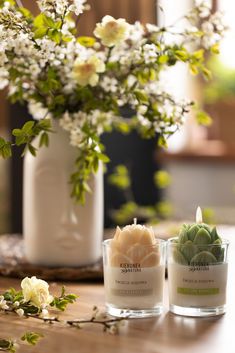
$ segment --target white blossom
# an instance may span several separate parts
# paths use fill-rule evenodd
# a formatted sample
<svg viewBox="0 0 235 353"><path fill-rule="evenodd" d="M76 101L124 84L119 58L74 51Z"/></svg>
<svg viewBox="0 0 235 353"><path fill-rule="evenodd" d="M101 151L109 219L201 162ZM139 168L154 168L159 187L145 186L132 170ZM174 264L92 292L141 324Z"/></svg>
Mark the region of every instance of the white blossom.
<svg viewBox="0 0 235 353"><path fill-rule="evenodd" d="M32 115L35 120L39 120L43 119L47 117L48 119L50 116L50 115L47 108L43 107L42 103L34 101L29 101L28 108L29 113Z"/></svg>
<svg viewBox="0 0 235 353"><path fill-rule="evenodd" d="M211 9L212 6L211 1L199 0L195 0L195 4L199 13L199 16L202 18L208 17L210 13Z"/></svg>
<svg viewBox="0 0 235 353"><path fill-rule="evenodd" d="M154 33L159 32L160 28L158 26L148 23L147 22L146 27L149 33Z"/></svg>
<svg viewBox="0 0 235 353"><path fill-rule="evenodd" d="M137 20L134 24L129 26L129 28L128 39L135 43L141 43L139 42L143 40L142 39L144 34L144 26L138 21Z"/></svg>
<svg viewBox="0 0 235 353"><path fill-rule="evenodd" d="M159 51L156 46L155 44L145 44L143 47L143 55L145 63L147 64L155 62L158 55Z"/></svg>
<svg viewBox="0 0 235 353"><path fill-rule="evenodd" d="M4 296L1 295L0 298L0 310L8 310L9 308L9 306L7 304L6 299L5 301Z"/></svg>
<svg viewBox="0 0 235 353"><path fill-rule="evenodd" d="M102 22L97 24L95 29L94 34L96 37L101 39L102 43L103 44L109 47L115 46L123 41L127 38L128 34L129 24L125 21L126 20L121 18L116 20L111 16L106 15L108 16L103 17Z"/></svg>
<svg viewBox="0 0 235 353"><path fill-rule="evenodd" d="M118 88L118 83L117 79L111 77L105 76L101 82L100 81L100 85L105 91L106 92L110 92L114 93L117 92Z"/></svg>
<svg viewBox="0 0 235 353"><path fill-rule="evenodd" d="M4 89L9 83L8 77L9 77L8 71L5 69L0 67L0 90Z"/></svg>
<svg viewBox="0 0 235 353"><path fill-rule="evenodd" d="M105 66L102 60L101 60L96 56L91 56L88 60L84 61L80 59L77 59L74 64L73 72L73 76L77 81L79 85L84 86L88 85L89 83L92 87L93 86L97 85L99 78L98 72L99 73L101 73L105 71Z"/></svg>
<svg viewBox="0 0 235 353"><path fill-rule="evenodd" d="M73 0L73 4L71 6L70 4L69 10L75 13L77 16L84 12L85 9L86 11L86 5L85 7L86 0Z"/></svg>
<svg viewBox="0 0 235 353"><path fill-rule="evenodd" d="M50 312L46 309L42 309L40 316L44 318L48 317L49 313Z"/></svg>
<svg viewBox="0 0 235 353"><path fill-rule="evenodd" d="M24 310L21 308L18 309L14 311L18 314L16 315L19 315L21 317L25 316L24 315Z"/></svg>
<svg viewBox="0 0 235 353"><path fill-rule="evenodd" d="M27 277L22 280L21 285L23 295L24 299L25 302L29 302L39 308L43 306L48 305L53 301L53 297L50 295L49 290L49 286L47 282L43 280L39 279L34 276L30 278L28 277Z"/></svg>

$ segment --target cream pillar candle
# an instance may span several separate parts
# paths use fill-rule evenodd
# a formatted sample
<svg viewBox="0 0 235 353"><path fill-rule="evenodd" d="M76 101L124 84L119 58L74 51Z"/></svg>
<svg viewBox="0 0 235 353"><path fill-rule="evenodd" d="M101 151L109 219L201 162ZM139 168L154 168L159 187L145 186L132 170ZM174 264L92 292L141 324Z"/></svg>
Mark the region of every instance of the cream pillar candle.
<svg viewBox="0 0 235 353"><path fill-rule="evenodd" d="M163 290L165 267L165 242L156 239L152 228L139 225L134 220L134 224L126 226L121 230L118 226L113 239L104 242L104 273L106 302L109 313L118 316L122 315L147 316L159 314L162 308Z"/></svg>

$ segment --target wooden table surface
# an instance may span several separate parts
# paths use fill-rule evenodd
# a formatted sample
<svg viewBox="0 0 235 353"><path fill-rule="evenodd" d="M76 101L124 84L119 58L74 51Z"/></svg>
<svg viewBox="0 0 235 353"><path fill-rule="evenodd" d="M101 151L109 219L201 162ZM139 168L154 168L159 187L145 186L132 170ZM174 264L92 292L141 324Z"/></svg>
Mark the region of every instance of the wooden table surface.
<svg viewBox="0 0 235 353"><path fill-rule="evenodd" d="M70 327L60 327L43 323L33 319L22 319L14 315L0 314L0 336L5 338L10 337L19 337L27 330L41 332L45 336L36 347L20 346L17 352L22 353L30 352L36 353L154 353L235 353L235 271L235 233L235 228L228 228L226 236L231 242L229 254L229 274L227 304L227 313L221 316L208 318L196 318L177 316L168 311L167 296L167 280L165 287L165 296L166 300L164 313L158 317L146 319L138 319L128 322L126 326L122 328L119 334L115 336L102 332L102 328L91 325L85 327L80 330ZM104 289L102 284L83 284L69 283L65 285L69 292L74 292L80 296L76 304L71 305L66 313L66 318L87 318L91 312L93 305L104 308ZM0 292L11 287L19 288L20 280L0 277ZM61 283L51 284L51 291L58 294Z"/></svg>

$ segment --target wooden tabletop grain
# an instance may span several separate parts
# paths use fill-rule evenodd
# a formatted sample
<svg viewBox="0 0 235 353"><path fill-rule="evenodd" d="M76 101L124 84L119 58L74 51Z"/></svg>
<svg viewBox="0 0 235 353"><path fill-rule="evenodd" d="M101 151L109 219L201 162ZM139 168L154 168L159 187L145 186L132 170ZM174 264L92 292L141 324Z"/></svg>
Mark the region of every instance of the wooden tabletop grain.
<svg viewBox="0 0 235 353"><path fill-rule="evenodd" d="M235 233L235 228L230 228L225 236L231 240L229 263L229 274L227 304L227 313L221 316L208 318L196 318L176 316L168 311L167 294L167 280L165 288L165 311L161 316L148 319L138 319L128 322L126 326L122 328L119 334L115 336L102 332L102 328L89 325L80 330L70 327L59 327L55 324L51 325L40 322L34 319L22 319L13 315L0 314L0 337L19 337L27 330L36 331L41 333L45 336L36 347L19 346L18 353L143 353L235 353L235 257ZM85 318L89 317L94 304L102 308L104 307L104 290L103 285L94 283L86 284L66 283L67 291L78 294L79 298L76 304L71 305L66 313L64 318ZM0 278L0 292L10 287L19 288L20 281L15 279ZM51 283L51 291L58 294L62 283Z"/></svg>

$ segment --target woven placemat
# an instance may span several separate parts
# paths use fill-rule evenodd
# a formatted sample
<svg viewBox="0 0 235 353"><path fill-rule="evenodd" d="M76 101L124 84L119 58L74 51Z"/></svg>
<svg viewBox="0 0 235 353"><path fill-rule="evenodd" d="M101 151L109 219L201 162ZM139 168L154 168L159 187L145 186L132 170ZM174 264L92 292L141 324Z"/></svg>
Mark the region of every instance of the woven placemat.
<svg viewBox="0 0 235 353"><path fill-rule="evenodd" d="M24 245L23 239L21 235L15 234L11 234L7 235L0 235L0 275L9 277L22 278L29 276L37 276L46 280L80 281L97 280L102 280L103 275L102 258L100 261L93 265L81 267L50 267L33 265L28 262L25 256Z"/></svg>

